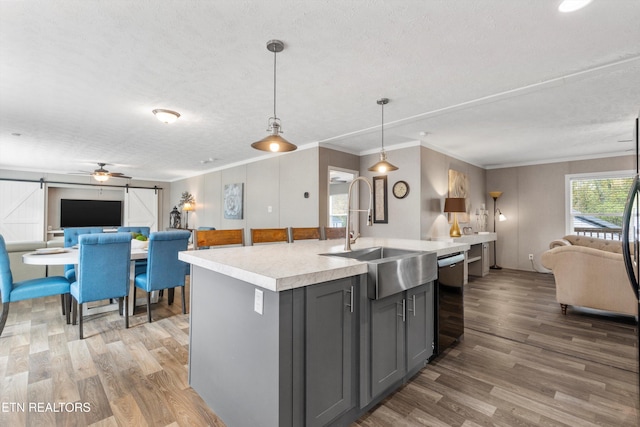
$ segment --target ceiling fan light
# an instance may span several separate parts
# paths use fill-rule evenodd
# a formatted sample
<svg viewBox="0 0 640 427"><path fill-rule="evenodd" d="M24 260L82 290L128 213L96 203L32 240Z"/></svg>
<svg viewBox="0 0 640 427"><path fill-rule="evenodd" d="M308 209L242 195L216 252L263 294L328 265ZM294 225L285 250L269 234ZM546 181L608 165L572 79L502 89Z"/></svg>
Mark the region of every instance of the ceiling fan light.
<svg viewBox="0 0 640 427"><path fill-rule="evenodd" d="M155 109L152 111L158 120L162 122L167 124L174 123L180 116L180 114L176 112L171 110L161 109Z"/></svg>
<svg viewBox="0 0 640 427"><path fill-rule="evenodd" d="M100 182L104 182L108 180L110 176L108 174L104 173L95 173L92 175L95 180Z"/></svg>
<svg viewBox="0 0 640 427"><path fill-rule="evenodd" d="M589 4L593 0L565 0L559 5L558 9L560 12L567 13L573 12L583 8Z"/></svg>

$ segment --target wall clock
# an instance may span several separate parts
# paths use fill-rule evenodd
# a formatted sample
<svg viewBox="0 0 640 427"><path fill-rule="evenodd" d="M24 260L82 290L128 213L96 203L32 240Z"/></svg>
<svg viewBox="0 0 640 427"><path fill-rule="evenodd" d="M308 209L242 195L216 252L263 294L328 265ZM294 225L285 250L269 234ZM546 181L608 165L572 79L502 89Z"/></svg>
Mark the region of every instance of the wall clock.
<svg viewBox="0 0 640 427"><path fill-rule="evenodd" d="M392 190L393 194L396 198L401 199L405 198L409 193L409 186L407 182L403 181L397 181L393 186Z"/></svg>

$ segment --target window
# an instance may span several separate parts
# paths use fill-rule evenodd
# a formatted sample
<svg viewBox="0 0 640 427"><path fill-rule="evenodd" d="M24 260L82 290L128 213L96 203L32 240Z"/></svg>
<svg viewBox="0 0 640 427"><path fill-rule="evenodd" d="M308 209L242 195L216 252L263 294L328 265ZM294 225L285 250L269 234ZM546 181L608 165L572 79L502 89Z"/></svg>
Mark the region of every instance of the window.
<svg viewBox="0 0 640 427"><path fill-rule="evenodd" d="M623 214L627 196L633 179L631 172L609 172L611 173L567 175L567 234L576 234L608 239L619 240L621 235Z"/></svg>

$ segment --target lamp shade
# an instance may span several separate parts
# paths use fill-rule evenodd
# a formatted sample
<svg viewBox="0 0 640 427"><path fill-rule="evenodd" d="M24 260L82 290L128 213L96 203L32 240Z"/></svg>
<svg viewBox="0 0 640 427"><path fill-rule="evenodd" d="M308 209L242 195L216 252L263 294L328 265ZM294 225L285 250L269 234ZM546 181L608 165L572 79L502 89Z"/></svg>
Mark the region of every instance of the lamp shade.
<svg viewBox="0 0 640 427"><path fill-rule="evenodd" d="M276 134L271 134L259 141L252 143L251 146L256 149L264 151L277 152L285 152L297 150L297 146L289 142L280 136Z"/></svg>
<svg viewBox="0 0 640 427"><path fill-rule="evenodd" d="M193 211L195 210L195 206L189 202L185 202L182 207L183 211Z"/></svg>
<svg viewBox="0 0 640 427"><path fill-rule="evenodd" d="M461 213L466 212L465 198L446 198L445 201L444 212L449 213Z"/></svg>

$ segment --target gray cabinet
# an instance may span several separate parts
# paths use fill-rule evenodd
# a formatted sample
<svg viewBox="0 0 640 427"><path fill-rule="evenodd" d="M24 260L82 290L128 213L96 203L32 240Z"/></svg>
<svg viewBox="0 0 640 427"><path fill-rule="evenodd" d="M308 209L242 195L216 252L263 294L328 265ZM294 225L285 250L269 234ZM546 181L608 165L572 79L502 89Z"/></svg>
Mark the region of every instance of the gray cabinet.
<svg viewBox="0 0 640 427"><path fill-rule="evenodd" d="M378 300L367 300L368 308L368 319L361 330L368 330L368 344L364 349L364 366L369 366L370 377L362 379L367 395L362 404L367 405L409 378L424 366L434 352L434 294L433 282Z"/></svg>
<svg viewBox="0 0 640 427"><path fill-rule="evenodd" d="M424 364L434 353L434 286L430 284L408 290L406 293L406 306L407 372L410 376L422 368Z"/></svg>
<svg viewBox="0 0 640 427"><path fill-rule="evenodd" d="M378 300L370 300L371 332L370 358L371 368L371 395L376 396L404 377L405 369L405 328L403 319L404 315L404 293L400 293Z"/></svg>
<svg viewBox="0 0 640 427"><path fill-rule="evenodd" d="M344 279L306 288L306 347L305 351L306 365L305 373L306 385L306 426L323 426L355 406L357 381L355 365L356 347L356 329L355 306L356 299L354 283L356 279Z"/></svg>

